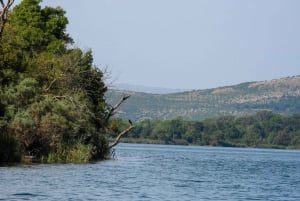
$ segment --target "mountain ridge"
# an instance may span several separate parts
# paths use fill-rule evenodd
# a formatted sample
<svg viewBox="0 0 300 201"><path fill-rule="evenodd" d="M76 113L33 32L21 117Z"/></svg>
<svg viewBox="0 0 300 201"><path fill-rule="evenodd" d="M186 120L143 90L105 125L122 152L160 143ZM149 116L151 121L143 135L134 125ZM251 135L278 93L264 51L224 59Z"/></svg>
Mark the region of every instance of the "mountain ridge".
<svg viewBox="0 0 300 201"><path fill-rule="evenodd" d="M117 90L126 91L139 92L155 94L164 94L177 93L181 92L188 91L187 89L179 89L160 87L155 87L139 85L128 84L122 83L118 83L120 84L115 84L114 86L110 87L110 89Z"/></svg>
<svg viewBox="0 0 300 201"><path fill-rule="evenodd" d="M140 121L144 119L158 119L162 120L169 119L173 119L180 116L186 119L197 120L201 120L212 117L224 115L238 115L251 114L261 110L269 110L274 112L287 114L300 112L300 75L263 81L249 82L242 83L235 85L219 87L208 89L195 90L168 94L152 94L141 92L127 91L111 89L106 93L106 98L108 102L113 103L117 101L123 93L132 95L120 108L120 112L116 115L122 118L131 119L134 121Z"/></svg>

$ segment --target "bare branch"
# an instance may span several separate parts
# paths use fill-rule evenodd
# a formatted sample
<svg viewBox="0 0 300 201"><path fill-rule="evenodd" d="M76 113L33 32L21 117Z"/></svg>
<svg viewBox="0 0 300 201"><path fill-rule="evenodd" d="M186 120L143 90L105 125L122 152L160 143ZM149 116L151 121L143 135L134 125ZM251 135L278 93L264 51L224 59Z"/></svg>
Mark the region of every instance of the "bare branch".
<svg viewBox="0 0 300 201"><path fill-rule="evenodd" d="M105 67L101 69L101 70L103 74L103 80L107 81L106 82L106 86L109 88L112 87L114 82L116 82L117 78L112 79L112 73L108 65L105 66Z"/></svg>
<svg viewBox="0 0 300 201"><path fill-rule="evenodd" d="M8 0L6 4L5 4L3 0L0 0L0 2L2 9L0 12L0 40L1 40L5 24L6 24L7 20L8 13L10 8L14 2L14 0Z"/></svg>
<svg viewBox="0 0 300 201"><path fill-rule="evenodd" d="M50 84L47 88L46 91L49 91L54 83L57 81L56 77L53 81L52 80Z"/></svg>
<svg viewBox="0 0 300 201"><path fill-rule="evenodd" d="M134 126L130 120L129 121L129 126L124 130L120 133L118 135L114 141L114 142L110 144L108 148L110 149L117 145L118 144L119 144L121 137L126 134L131 130L135 127Z"/></svg>
<svg viewBox="0 0 300 201"><path fill-rule="evenodd" d="M131 96L128 94L123 94L123 96L113 107L112 105L108 112L106 119L106 121L108 121L110 117L114 115L117 111L122 103Z"/></svg>

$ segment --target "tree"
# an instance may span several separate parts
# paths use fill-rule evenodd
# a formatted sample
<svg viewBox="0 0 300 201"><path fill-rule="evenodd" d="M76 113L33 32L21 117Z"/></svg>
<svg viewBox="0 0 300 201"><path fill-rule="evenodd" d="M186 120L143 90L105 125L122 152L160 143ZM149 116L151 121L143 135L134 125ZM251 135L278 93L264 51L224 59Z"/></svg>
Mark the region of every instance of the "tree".
<svg viewBox="0 0 300 201"><path fill-rule="evenodd" d="M84 156L80 160L92 160L102 159L109 155L111 149L119 143L121 137L133 128L131 121L127 127L117 133L115 140L109 145L107 134L110 130L110 119L117 111L120 106L129 96L125 95L113 106L105 102L104 94L107 90L103 72L93 65L92 51L83 51L79 48L72 48L73 41L65 31L68 21L62 8L40 7L41 0L23 0L10 14L10 20L7 24L0 47L0 131L7 134L0 136L0 141L6 143L10 148L9 144L15 146L10 150L6 150L1 156L6 156L16 152L23 156L28 155L35 158L47 159L53 162L57 161L66 162L76 160L78 154Z"/></svg>

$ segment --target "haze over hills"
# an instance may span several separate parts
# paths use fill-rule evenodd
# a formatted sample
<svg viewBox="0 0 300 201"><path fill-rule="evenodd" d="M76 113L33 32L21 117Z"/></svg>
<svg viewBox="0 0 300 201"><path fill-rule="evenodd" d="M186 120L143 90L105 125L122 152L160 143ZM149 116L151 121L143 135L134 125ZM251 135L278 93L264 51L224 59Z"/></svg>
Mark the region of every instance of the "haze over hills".
<svg viewBox="0 0 300 201"><path fill-rule="evenodd" d="M120 90L136 92L140 92L156 94L165 94L176 93L180 92L189 91L185 89L175 89L160 87L153 87L137 85L130 84L118 83L120 84L116 84L110 89Z"/></svg>
<svg viewBox="0 0 300 201"><path fill-rule="evenodd" d="M284 78L265 81L243 83L236 85L203 90L197 90L168 94L156 94L110 89L106 94L107 101L113 104L124 94L131 94L131 97L124 102L116 116L134 121L140 121L144 119L173 119L180 116L185 119L202 120L206 118L224 115L238 115L251 114L261 110L269 110L274 112L287 114L300 112L300 76L293 76Z"/></svg>

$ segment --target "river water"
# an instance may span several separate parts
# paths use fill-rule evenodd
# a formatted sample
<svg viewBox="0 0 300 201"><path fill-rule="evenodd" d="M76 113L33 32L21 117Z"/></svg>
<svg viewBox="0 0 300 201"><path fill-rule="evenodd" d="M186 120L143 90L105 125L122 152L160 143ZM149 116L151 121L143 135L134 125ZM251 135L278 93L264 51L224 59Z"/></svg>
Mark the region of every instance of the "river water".
<svg viewBox="0 0 300 201"><path fill-rule="evenodd" d="M228 200L233 201L242 200L283 201L300 200L300 151L260 149L226 148L159 145L127 144L119 144L116 149L115 159L91 164L41 165L25 165L14 167L0 167L0 200L94 200L117 201L133 201L154 200L171 201Z"/></svg>

